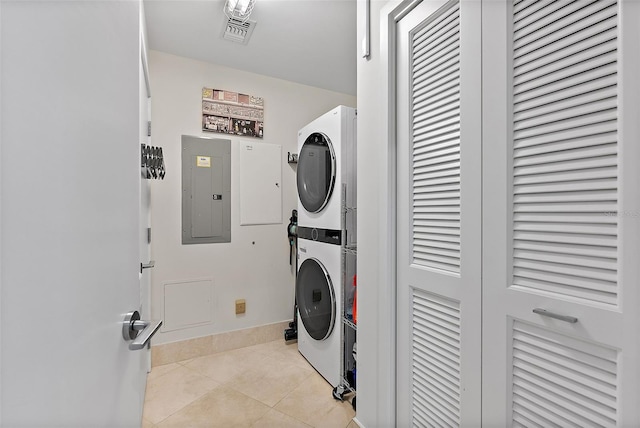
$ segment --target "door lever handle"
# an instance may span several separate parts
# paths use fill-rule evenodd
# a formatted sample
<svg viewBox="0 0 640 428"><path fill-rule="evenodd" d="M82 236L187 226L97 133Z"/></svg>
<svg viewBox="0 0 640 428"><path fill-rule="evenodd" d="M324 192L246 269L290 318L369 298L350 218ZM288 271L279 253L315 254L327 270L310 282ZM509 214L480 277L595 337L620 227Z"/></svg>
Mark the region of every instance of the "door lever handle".
<svg viewBox="0 0 640 428"><path fill-rule="evenodd" d="M137 350L142 349L146 346L153 335L158 331L161 326L163 322L162 320L158 320L154 321L143 321L141 322L144 326L142 331L141 331L133 342L129 344L129 350Z"/></svg>
<svg viewBox="0 0 640 428"><path fill-rule="evenodd" d="M151 338L160 328L163 322L162 320L150 321L140 320L140 316L138 311L128 312L125 318L123 325L123 336L126 341L134 341L129 344L129 350L136 350L143 349L148 343Z"/></svg>
<svg viewBox="0 0 640 428"><path fill-rule="evenodd" d="M563 315L548 311L544 309L540 308L536 308L534 309L533 310L533 314L534 313L551 318L556 319L570 323L576 323L578 322L578 318L571 316Z"/></svg>
<svg viewBox="0 0 640 428"><path fill-rule="evenodd" d="M140 273L142 274L143 269L154 268L155 264L155 262L154 260L150 260L149 263L146 264L140 263Z"/></svg>

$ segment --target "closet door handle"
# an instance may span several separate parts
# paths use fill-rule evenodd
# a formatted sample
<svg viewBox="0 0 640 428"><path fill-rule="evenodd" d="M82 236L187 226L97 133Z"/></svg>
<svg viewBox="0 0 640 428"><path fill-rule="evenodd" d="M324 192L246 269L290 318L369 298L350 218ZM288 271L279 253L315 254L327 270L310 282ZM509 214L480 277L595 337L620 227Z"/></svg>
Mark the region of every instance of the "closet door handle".
<svg viewBox="0 0 640 428"><path fill-rule="evenodd" d="M534 313L551 318L556 319L570 323L576 323L578 322L578 318L571 316L563 315L548 311L544 309L540 308L536 308L534 309L533 310L533 314Z"/></svg>

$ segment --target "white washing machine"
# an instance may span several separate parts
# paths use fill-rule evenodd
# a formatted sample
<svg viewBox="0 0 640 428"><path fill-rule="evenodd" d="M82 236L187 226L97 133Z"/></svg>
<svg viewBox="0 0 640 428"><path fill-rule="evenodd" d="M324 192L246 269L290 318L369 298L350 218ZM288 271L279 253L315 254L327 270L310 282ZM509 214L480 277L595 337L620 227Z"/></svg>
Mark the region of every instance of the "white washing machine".
<svg viewBox="0 0 640 428"><path fill-rule="evenodd" d="M334 387L338 386L341 382L340 366L341 360L341 307L342 303L341 280L341 246L330 243L298 239L298 248L299 265L296 283L296 296L298 307L298 350L320 374Z"/></svg>
<svg viewBox="0 0 640 428"><path fill-rule="evenodd" d="M341 230L341 196L343 183L347 184L347 198L351 206L355 206L356 166L356 109L344 106L338 106L315 120L300 130L298 134L298 158L297 173L298 205L298 226L313 229Z"/></svg>

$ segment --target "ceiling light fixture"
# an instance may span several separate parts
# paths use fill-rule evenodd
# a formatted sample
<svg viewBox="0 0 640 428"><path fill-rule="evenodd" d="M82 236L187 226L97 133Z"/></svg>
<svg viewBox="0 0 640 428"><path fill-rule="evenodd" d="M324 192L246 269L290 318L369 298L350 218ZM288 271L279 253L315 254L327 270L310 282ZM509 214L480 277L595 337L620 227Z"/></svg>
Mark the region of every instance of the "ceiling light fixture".
<svg viewBox="0 0 640 428"><path fill-rule="evenodd" d="M226 16L230 19L234 19L243 22L247 21L253 9L255 4L255 0L226 0L224 8L224 12Z"/></svg>

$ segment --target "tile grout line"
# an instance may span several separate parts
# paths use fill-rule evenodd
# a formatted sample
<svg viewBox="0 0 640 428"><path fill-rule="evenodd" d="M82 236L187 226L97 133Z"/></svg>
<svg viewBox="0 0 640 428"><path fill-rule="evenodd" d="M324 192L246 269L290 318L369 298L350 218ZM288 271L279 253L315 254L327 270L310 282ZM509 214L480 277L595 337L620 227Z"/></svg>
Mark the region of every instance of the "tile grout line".
<svg viewBox="0 0 640 428"><path fill-rule="evenodd" d="M275 409L276 406L286 398L296 389L300 386L312 376L313 376L313 373L309 373L304 379L293 388L291 388L287 394L283 397L275 404L271 407ZM303 422L305 421L300 421Z"/></svg>
<svg viewBox="0 0 640 428"><path fill-rule="evenodd" d="M198 396L193 400L187 403L178 409L171 413L163 419L157 423L152 425L154 426L154 427L160 424L169 418L183 410L187 407L194 403L205 396L206 395L210 393L214 390L218 388L219 387L217 387L213 389L205 392Z"/></svg>
<svg viewBox="0 0 640 428"><path fill-rule="evenodd" d="M156 426L172 416L177 413L181 411L206 395L210 393L221 386L221 383L197 371L185 366L180 365L180 367L184 368L200 376L210 380L216 383L216 387L215 387L204 392L174 411L158 422L152 425ZM173 369L162 375L157 378L158 379L162 378L178 369L179 367ZM145 392L145 405L146 403L146 390Z"/></svg>

